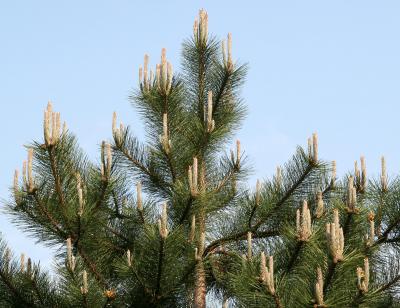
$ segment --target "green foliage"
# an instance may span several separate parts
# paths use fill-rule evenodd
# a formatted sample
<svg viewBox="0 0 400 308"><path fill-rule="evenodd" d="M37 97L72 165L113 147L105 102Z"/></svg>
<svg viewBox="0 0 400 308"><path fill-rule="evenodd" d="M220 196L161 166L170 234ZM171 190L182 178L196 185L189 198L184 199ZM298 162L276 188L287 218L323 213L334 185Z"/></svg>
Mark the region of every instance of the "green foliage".
<svg viewBox="0 0 400 308"><path fill-rule="evenodd" d="M183 42L182 53L182 74L173 74L164 54L153 78L145 65L139 88L129 97L145 122L146 142L139 141L128 127L113 125L113 139L102 143L99 163L90 162L79 148L75 136L67 130L60 131L58 115L49 106L46 112L44 142L34 142L27 147L31 153L21 179L16 176L12 199L7 205L7 212L16 224L37 240L49 246L59 246L54 277L42 272L37 264L15 261L4 243L0 241L0 307L202 307L202 289L216 298L229 298L230 304L236 307L399 307L398 290L400 283L400 178L387 180L385 167L379 181L373 179L366 183L365 173L354 172L337 181L330 163L319 160L316 135L306 151L300 146L292 158L272 179L263 181L256 190L248 188L246 181L251 171L239 143L231 154L224 152L226 145L240 126L246 113L240 92L248 67L232 61L229 36L227 54L217 38L208 36L205 13L201 12L193 37ZM337 242L327 235L327 225L337 220L341 229L336 235ZM322 299L318 299L316 282L320 283ZM272 274L272 258L265 261L262 253L274 257ZM368 257L369 270L363 267ZM317 273L319 267L322 274L319 280ZM341 231L344 239L341 252ZM164 202L166 209L161 211Z"/></svg>

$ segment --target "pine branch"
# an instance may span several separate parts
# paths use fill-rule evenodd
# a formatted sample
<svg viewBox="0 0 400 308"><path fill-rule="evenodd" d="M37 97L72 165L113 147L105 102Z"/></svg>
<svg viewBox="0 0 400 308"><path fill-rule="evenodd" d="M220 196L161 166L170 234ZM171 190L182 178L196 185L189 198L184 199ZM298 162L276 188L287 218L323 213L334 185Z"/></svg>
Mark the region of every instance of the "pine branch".
<svg viewBox="0 0 400 308"><path fill-rule="evenodd" d="M13 295L27 307L31 307L29 306L33 303L28 303L19 291L12 283L3 272L4 271L0 270L0 277L1 279Z"/></svg>
<svg viewBox="0 0 400 308"><path fill-rule="evenodd" d="M295 264L295 263L299 256L302 248L305 243L304 241L297 241L296 245L290 259L289 260L287 267L285 270L285 272L290 272Z"/></svg>
<svg viewBox="0 0 400 308"><path fill-rule="evenodd" d="M101 275L96 266L90 259L83 249L81 245L81 244L78 243L77 248L78 251L85 263L93 274L98 282L107 288L107 284L103 276Z"/></svg>
<svg viewBox="0 0 400 308"><path fill-rule="evenodd" d="M216 240L212 242L205 248L203 256L205 256L220 246L227 243L234 242L241 240L247 239L247 232L249 232L249 230L248 230L241 232L225 237ZM255 238L266 238L270 237L279 236L279 232L275 231L255 231L252 233L252 237Z"/></svg>
<svg viewBox="0 0 400 308"><path fill-rule="evenodd" d="M62 213L63 213L64 221L68 229L72 229L71 228L69 224L69 221L66 210L66 206L64 197L61 184L61 181L57 171L56 162L55 157L53 151L54 147L52 146L47 148L47 150L49 157L52 174L55 181L55 188L59 201Z"/></svg>
<svg viewBox="0 0 400 308"><path fill-rule="evenodd" d="M165 243L164 244L164 239L160 238L159 254L157 272L156 290L155 293L156 298L160 296L161 290L161 281L163 270L164 251L164 247Z"/></svg>
<svg viewBox="0 0 400 308"><path fill-rule="evenodd" d="M45 206L43 204L39 198L36 191L33 194L35 200L39 207L39 208L41 211L46 217L53 227L55 229L51 230L54 231L63 239L67 238L66 237L66 233L59 227L60 225L49 212Z"/></svg>
<svg viewBox="0 0 400 308"><path fill-rule="evenodd" d="M317 166L313 164L309 164L305 170L302 175L292 186L289 190L287 190L283 196L275 205L271 210L268 215L258 221L252 228L252 230L257 230L273 213L277 210L292 196L295 191L307 178L310 174L313 169Z"/></svg>

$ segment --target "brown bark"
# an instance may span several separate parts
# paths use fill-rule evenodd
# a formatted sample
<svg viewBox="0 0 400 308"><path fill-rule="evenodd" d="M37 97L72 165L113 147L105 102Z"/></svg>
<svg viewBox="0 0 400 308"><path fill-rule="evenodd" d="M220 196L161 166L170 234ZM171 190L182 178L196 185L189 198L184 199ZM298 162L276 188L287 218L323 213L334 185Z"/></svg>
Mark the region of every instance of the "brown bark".
<svg viewBox="0 0 400 308"><path fill-rule="evenodd" d="M194 308L205 308L206 306L206 285L205 274L204 265L202 260L198 260L196 266L195 271L196 279L195 283L194 302Z"/></svg>
<svg viewBox="0 0 400 308"><path fill-rule="evenodd" d="M198 256L197 263L195 269L195 279L194 302L194 308L206 308L206 283L204 265L203 260L204 246L204 242L199 241L198 250ZM200 191L204 194L206 186L205 175L205 166L203 162L201 162L200 169ZM204 204L200 211L199 220L199 234L205 233L205 221Z"/></svg>

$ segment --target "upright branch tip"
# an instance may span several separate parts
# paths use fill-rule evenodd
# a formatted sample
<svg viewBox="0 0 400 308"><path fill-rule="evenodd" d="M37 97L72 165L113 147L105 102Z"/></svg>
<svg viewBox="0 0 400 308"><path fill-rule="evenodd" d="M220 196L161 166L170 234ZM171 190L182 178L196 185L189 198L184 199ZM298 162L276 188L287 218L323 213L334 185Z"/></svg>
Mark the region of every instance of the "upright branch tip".
<svg viewBox="0 0 400 308"><path fill-rule="evenodd" d="M252 256L252 234L251 232L247 232L247 259L250 260L251 260Z"/></svg>
<svg viewBox="0 0 400 308"><path fill-rule="evenodd" d="M73 273L76 266L76 261L74 255L73 256L72 245L71 239L70 237L66 239L67 253L67 265L69 269L70 269Z"/></svg>
<svg viewBox="0 0 400 308"><path fill-rule="evenodd" d="M368 246L372 246L374 244L375 238L375 215L371 210L368 215L369 227L369 234L366 235L367 244Z"/></svg>
<svg viewBox="0 0 400 308"><path fill-rule="evenodd" d="M47 147L52 146L54 146L58 141L60 137L60 127L61 129L60 120L60 113L53 112L53 109L52 104L49 100L46 110L44 112L44 136L45 144Z"/></svg>
<svg viewBox="0 0 400 308"><path fill-rule="evenodd" d="M204 45L207 43L208 37L208 16L207 12L203 9L202 8L199 12L199 16L197 21L197 19L195 20L193 29L195 42L198 44Z"/></svg>
<svg viewBox="0 0 400 308"><path fill-rule="evenodd" d="M192 197L196 197L198 193L198 161L196 157L194 157L193 159L193 163L190 167L189 165L188 175L189 181L189 186L191 193Z"/></svg>
<svg viewBox="0 0 400 308"><path fill-rule="evenodd" d="M388 189L388 183L386 167L386 161L384 156L382 156L381 159L381 185L382 191L386 192Z"/></svg>
<svg viewBox="0 0 400 308"><path fill-rule="evenodd" d="M365 293L368 292L369 284L369 262L368 258L364 258L364 268L359 267L358 266L356 270L357 280L357 286L359 290L361 293Z"/></svg>
<svg viewBox="0 0 400 308"><path fill-rule="evenodd" d="M323 195L321 191L320 190L317 194L317 206L315 216L316 214L316 218L321 218L323 216L324 212L324 206Z"/></svg>
<svg viewBox="0 0 400 308"><path fill-rule="evenodd" d="M167 218L168 220L167 213L167 202L164 202L163 205L161 217L161 219L159 219L159 229L160 235L162 239L166 239L166 236L167 238L169 232L167 226Z"/></svg>
<svg viewBox="0 0 400 308"><path fill-rule="evenodd" d="M131 251L128 249L126 253L127 261L128 266L130 267L132 266L132 262Z"/></svg>
<svg viewBox="0 0 400 308"><path fill-rule="evenodd" d="M326 226L326 234L328 245L329 252L332 257L334 263L338 263L338 262L343 260L344 241L343 230L339 223L339 214L337 209L334 209L334 222L332 223L328 223Z"/></svg>
<svg viewBox="0 0 400 308"><path fill-rule="evenodd" d="M136 185L137 197L137 210L141 212L142 211L143 211L142 194L142 186L140 180L139 183L138 181Z"/></svg>
<svg viewBox="0 0 400 308"><path fill-rule="evenodd" d="M164 113L163 116L163 123L162 121L163 127L163 133L160 137L160 140L162 147L166 154L169 154L171 149L171 140L169 139L168 124L168 117L167 113Z"/></svg>
<svg viewBox="0 0 400 308"><path fill-rule="evenodd" d="M308 208L308 204L306 200L304 200L303 203L302 210L297 209L296 214L296 223L297 237L299 241L304 241L304 242L308 241L312 233L311 216L310 209Z"/></svg>
<svg viewBox="0 0 400 308"><path fill-rule="evenodd" d="M215 122L212 117L213 113L213 96L212 91L208 91L207 111L207 124L206 122L207 128L207 132L211 133L214 130L215 126Z"/></svg>
<svg viewBox="0 0 400 308"><path fill-rule="evenodd" d="M192 215L190 227L189 240L190 244L191 243L193 242L195 237L196 221L195 215Z"/></svg>
<svg viewBox="0 0 400 308"><path fill-rule="evenodd" d="M317 282L315 286L315 292L316 302L319 308L324 306L324 297L323 293L324 287L324 282L321 268L319 266L317 269Z"/></svg>
<svg viewBox="0 0 400 308"><path fill-rule="evenodd" d="M365 192L365 191L367 184L367 175L366 166L365 157L363 156L360 157L361 165L361 192Z"/></svg>
<svg viewBox="0 0 400 308"><path fill-rule="evenodd" d="M85 295L88 293L88 286L87 273L85 269L82 274L82 281L81 292L84 296Z"/></svg>
<svg viewBox="0 0 400 308"><path fill-rule="evenodd" d="M268 257L268 266L267 268L266 261L266 257L264 253L265 252L261 252L260 273L261 274L260 279L262 283L266 286L267 292L273 295L275 294L274 279L274 267L273 256Z"/></svg>

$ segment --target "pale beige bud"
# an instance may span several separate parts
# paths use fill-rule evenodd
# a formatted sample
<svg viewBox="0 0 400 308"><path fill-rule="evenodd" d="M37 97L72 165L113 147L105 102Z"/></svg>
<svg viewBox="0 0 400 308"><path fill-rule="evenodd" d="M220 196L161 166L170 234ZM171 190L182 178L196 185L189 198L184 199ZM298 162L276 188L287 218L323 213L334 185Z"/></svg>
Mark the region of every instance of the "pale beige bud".
<svg viewBox="0 0 400 308"><path fill-rule="evenodd" d="M193 181L192 166L189 166L188 171L188 181L191 194L193 195L194 193Z"/></svg>
<svg viewBox="0 0 400 308"><path fill-rule="evenodd" d="M159 224L160 236L164 239L168 236L167 221L168 217L167 216L167 203L165 202L164 201L162 210L161 219L159 220Z"/></svg>
<svg viewBox="0 0 400 308"><path fill-rule="evenodd" d="M193 242L195 236L196 220L195 215L192 215L190 230L189 238L189 242Z"/></svg>
<svg viewBox="0 0 400 308"><path fill-rule="evenodd" d="M312 156L312 145L313 147L312 139L310 138L308 138L308 155L311 160Z"/></svg>
<svg viewBox="0 0 400 308"><path fill-rule="evenodd" d="M267 276L266 267L266 257L264 252L261 252L260 271L260 280L263 282L267 281L266 280L266 274Z"/></svg>
<svg viewBox="0 0 400 308"><path fill-rule="evenodd" d="M369 270L370 272L369 267L369 262L368 258L364 258L364 278L365 292L368 292L369 284L369 275L370 277Z"/></svg>
<svg viewBox="0 0 400 308"><path fill-rule="evenodd" d="M116 112L113 112L112 123L112 131L113 135L116 135L117 133L117 116Z"/></svg>
<svg viewBox="0 0 400 308"><path fill-rule="evenodd" d="M167 65L167 84L166 93L169 94L172 86L173 74L173 68L172 64L168 62Z"/></svg>
<svg viewBox="0 0 400 308"><path fill-rule="evenodd" d="M31 258L28 258L27 263L27 271L26 269L27 276L30 276L28 277L33 278L32 273L32 263Z"/></svg>
<svg viewBox="0 0 400 308"><path fill-rule="evenodd" d="M233 70L232 50L232 37L231 33L228 33L227 40L228 49L227 64L229 70Z"/></svg>
<svg viewBox="0 0 400 308"><path fill-rule="evenodd" d="M46 112L45 110L44 117L44 128L45 144L47 145L51 145L52 143L52 139L51 141L52 136L51 129L51 123L53 111L52 110L52 104L50 100L47 105Z"/></svg>
<svg viewBox="0 0 400 308"><path fill-rule="evenodd" d="M150 69L150 86L153 86L154 78L154 73L152 69Z"/></svg>
<svg viewBox="0 0 400 308"><path fill-rule="evenodd" d="M29 189L28 187L29 192L32 192L34 189L33 169L33 150L34 149L30 148L28 150L28 181Z"/></svg>
<svg viewBox="0 0 400 308"><path fill-rule="evenodd" d="M249 261L252 257L252 234L251 232L247 232L247 258Z"/></svg>
<svg viewBox="0 0 400 308"><path fill-rule="evenodd" d="M316 163L318 160L318 137L317 133L313 133L312 137L313 139L312 146L313 144L313 161Z"/></svg>
<svg viewBox="0 0 400 308"><path fill-rule="evenodd" d="M271 294L273 295L275 294L274 281L274 265L273 256L270 256L269 259L268 266L269 268L267 272L268 274L268 280L267 278L268 283L268 287Z"/></svg>
<svg viewBox="0 0 400 308"><path fill-rule="evenodd" d="M106 146L107 162L107 174L109 175L111 174L112 162L112 156L111 147L110 143L107 143Z"/></svg>
<svg viewBox="0 0 400 308"><path fill-rule="evenodd" d="M276 184L279 189L282 185L282 172L280 167L278 166L277 165L276 172Z"/></svg>
<svg viewBox="0 0 400 308"><path fill-rule="evenodd" d="M358 167L358 163L356 160L354 163L354 176L356 184L361 186L361 176L360 171Z"/></svg>
<svg viewBox="0 0 400 308"><path fill-rule="evenodd" d="M27 161L23 161L23 183L26 189L29 189L28 185L27 174Z"/></svg>
<svg viewBox="0 0 400 308"><path fill-rule="evenodd" d="M339 213L338 209L334 209L333 212L334 224L337 226L339 226L340 222L339 224Z"/></svg>
<svg viewBox="0 0 400 308"><path fill-rule="evenodd" d="M207 113L207 130L208 132L212 132L213 128L213 121L212 117L213 109L212 92L213 91L208 91L208 96Z"/></svg>
<svg viewBox="0 0 400 308"><path fill-rule="evenodd" d="M77 191L78 192L79 208L78 215L81 216L83 215L84 207L83 195L83 191L82 188L79 187Z"/></svg>
<svg viewBox="0 0 400 308"><path fill-rule="evenodd" d="M161 79L162 89L164 90L166 89L167 75L167 66L166 53L166 49L164 48L162 48L161 61Z"/></svg>
<svg viewBox="0 0 400 308"><path fill-rule="evenodd" d="M53 135L54 143L57 143L60 137L60 126L61 128L60 121L60 113L58 113L60 112L56 113L56 120L55 131L53 131Z"/></svg>
<svg viewBox="0 0 400 308"><path fill-rule="evenodd" d="M357 191L355 187L353 187L352 192L352 200L353 208L355 211L355 207L357 203Z"/></svg>
<svg viewBox="0 0 400 308"><path fill-rule="evenodd" d="M143 211L142 196L142 187L141 182L138 182L136 186L137 194L137 208L139 211Z"/></svg>
<svg viewBox="0 0 400 308"><path fill-rule="evenodd" d="M88 293L88 286L87 273L85 269L82 274L82 280L83 284L81 288L81 292L84 296L85 295Z"/></svg>
<svg viewBox="0 0 400 308"><path fill-rule="evenodd" d="M343 230L340 226L339 221L339 216L338 211L336 208L334 211L334 223L327 224L326 227L326 234L328 245L328 247L334 263L336 263L343 260L344 241Z"/></svg>
<svg viewBox="0 0 400 308"><path fill-rule="evenodd" d="M375 225L374 218L375 216L373 212L370 212L368 216L369 224L369 233L367 237L367 244L370 246L372 246L374 242L375 236Z"/></svg>
<svg viewBox="0 0 400 308"><path fill-rule="evenodd" d="M131 253L129 249L128 249L126 253L127 255L127 263L130 268L132 265Z"/></svg>
<svg viewBox="0 0 400 308"><path fill-rule="evenodd" d="M161 89L160 85L161 81L161 66L162 65L158 64L156 66L156 85L159 91Z"/></svg>
<svg viewBox="0 0 400 308"><path fill-rule="evenodd" d="M193 160L192 170L193 174L192 183L193 187L193 191L194 195L197 195L198 191L198 161L196 157L194 157Z"/></svg>
<svg viewBox="0 0 400 308"><path fill-rule="evenodd" d="M49 100L49 102L46 109L44 113L44 133L45 145L47 146L54 145L58 142L60 135L60 113L53 112L53 110L51 102Z"/></svg>
<svg viewBox="0 0 400 308"><path fill-rule="evenodd" d="M53 112L51 115L51 134L52 132L51 139L51 144L55 144L56 140L55 132L56 130L56 114Z"/></svg>
<svg viewBox="0 0 400 308"><path fill-rule="evenodd" d="M14 196L14 200L15 198L16 203L18 203L19 185L19 171L16 169L14 173L13 190Z"/></svg>
<svg viewBox="0 0 400 308"><path fill-rule="evenodd" d="M304 199L301 214L299 210L296 211L296 222L297 236L300 242L301 241L308 241L308 240L312 233L311 218L310 209L309 211L308 205L306 199L305 201Z"/></svg>
<svg viewBox="0 0 400 308"><path fill-rule="evenodd" d="M237 140L236 143L236 164L239 165L241 158L241 145L240 140Z"/></svg>
<svg viewBox="0 0 400 308"><path fill-rule="evenodd" d="M324 306L323 291L323 285L324 283L321 268L318 267L317 272L317 282L315 288L315 292L316 302L319 307L322 306L320 307Z"/></svg>
<svg viewBox="0 0 400 308"><path fill-rule="evenodd" d="M198 22L197 17L194 22L193 29L193 34L195 39L197 40L198 38Z"/></svg>
<svg viewBox="0 0 400 308"><path fill-rule="evenodd" d="M72 249L72 245L71 238L69 238L66 240L67 250L67 262L68 266L71 271L74 271L76 265L75 262L75 257L73 255Z"/></svg>
<svg viewBox="0 0 400 308"><path fill-rule="evenodd" d="M364 293L368 292L369 282L369 263L368 258L365 258L364 261L364 269L360 267L357 267L356 271L357 279L357 286L359 290L363 293Z"/></svg>
<svg viewBox="0 0 400 308"><path fill-rule="evenodd" d="M365 157L363 156L362 155L360 159L361 161L361 189L363 192L366 188L367 182L367 173L366 168Z"/></svg>
<svg viewBox="0 0 400 308"><path fill-rule="evenodd" d="M20 256L20 270L22 273L25 272L25 255L23 252Z"/></svg>
<svg viewBox="0 0 400 308"><path fill-rule="evenodd" d="M296 230L297 234L300 234L301 230L301 216L300 209L297 209L296 212Z"/></svg>
<svg viewBox="0 0 400 308"><path fill-rule="evenodd" d="M362 286L364 274L363 269L361 267L357 267L356 271L357 279L357 286L359 290L362 290L363 286Z"/></svg>
<svg viewBox="0 0 400 308"><path fill-rule="evenodd" d="M148 89L148 85L149 87L148 80L148 65L149 57L146 53L144 56L144 61L143 78L144 87L147 91Z"/></svg>
<svg viewBox="0 0 400 308"><path fill-rule="evenodd" d="M317 218L321 218L324 212L324 203L323 199L322 192L318 192L317 195L317 201L316 216Z"/></svg>
<svg viewBox="0 0 400 308"><path fill-rule="evenodd" d="M384 156L382 156L381 161L381 186L383 191L387 191L388 185L387 175L386 166L386 161Z"/></svg>
<svg viewBox="0 0 400 308"><path fill-rule="evenodd" d="M143 79L143 70L141 66L139 68L139 84L141 84Z"/></svg>
<svg viewBox="0 0 400 308"><path fill-rule="evenodd" d="M202 9L201 9L199 13L199 24L200 34L200 38L202 42L206 42L207 41L208 33L208 15L206 11Z"/></svg>
<svg viewBox="0 0 400 308"><path fill-rule="evenodd" d="M44 119L43 124L44 136L45 144L48 145L49 145L51 141L50 134L50 129L49 125L50 125L49 114L46 109L44 112Z"/></svg>
<svg viewBox="0 0 400 308"><path fill-rule="evenodd" d="M351 212L354 208L354 202L353 197L354 197L353 193L354 183L354 179L351 175L348 180L348 190L347 195L348 203L347 201L348 208Z"/></svg>

